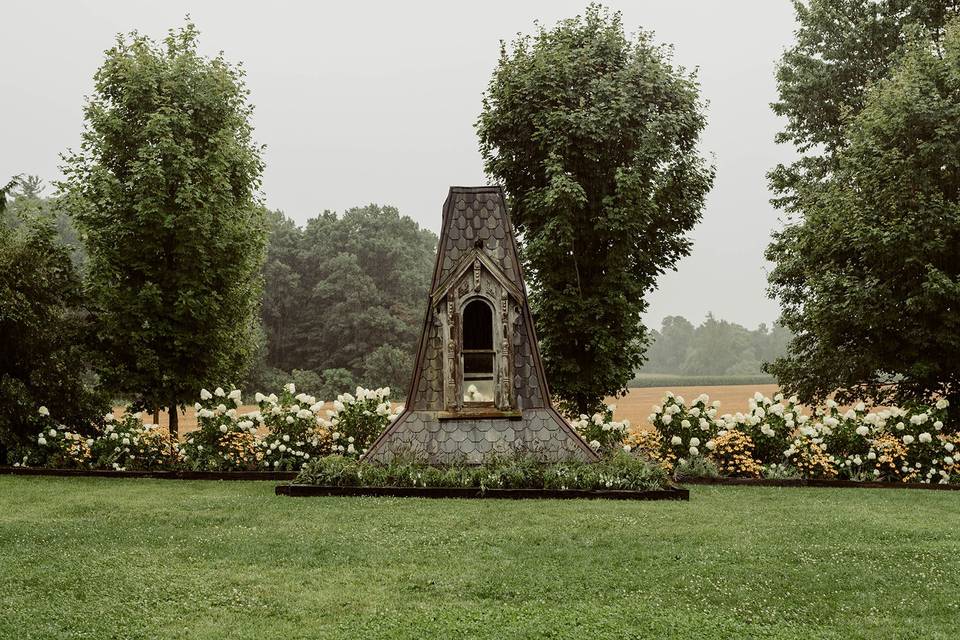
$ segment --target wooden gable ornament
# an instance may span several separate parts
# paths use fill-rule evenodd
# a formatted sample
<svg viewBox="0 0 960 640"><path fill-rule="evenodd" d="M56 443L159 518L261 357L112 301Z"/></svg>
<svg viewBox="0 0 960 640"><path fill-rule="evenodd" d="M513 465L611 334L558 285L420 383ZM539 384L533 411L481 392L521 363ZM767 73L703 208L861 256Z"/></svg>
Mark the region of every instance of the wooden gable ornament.
<svg viewBox="0 0 960 640"><path fill-rule="evenodd" d="M552 406L528 304L514 235L500 187L451 187L445 205L430 295L405 410L369 448L364 459L385 462L401 452L421 456L435 464L458 462L479 463L493 456L524 452L551 461L563 459L596 460L597 456Z"/></svg>

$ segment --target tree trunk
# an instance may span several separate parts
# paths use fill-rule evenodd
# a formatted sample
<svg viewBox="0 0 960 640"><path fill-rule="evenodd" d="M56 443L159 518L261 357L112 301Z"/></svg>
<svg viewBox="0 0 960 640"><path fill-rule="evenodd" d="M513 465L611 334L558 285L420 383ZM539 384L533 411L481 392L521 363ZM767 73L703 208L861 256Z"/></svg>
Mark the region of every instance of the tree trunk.
<svg viewBox="0 0 960 640"><path fill-rule="evenodd" d="M178 430L178 422L179 420L177 403L174 399L169 406L169 432L174 439L178 439L179 435Z"/></svg>

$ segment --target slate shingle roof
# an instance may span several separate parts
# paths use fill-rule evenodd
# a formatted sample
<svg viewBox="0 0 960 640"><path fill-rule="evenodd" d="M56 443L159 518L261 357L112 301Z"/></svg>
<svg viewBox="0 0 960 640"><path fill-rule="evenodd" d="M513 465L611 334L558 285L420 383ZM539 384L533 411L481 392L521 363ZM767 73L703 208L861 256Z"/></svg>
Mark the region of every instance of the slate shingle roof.
<svg viewBox="0 0 960 640"><path fill-rule="evenodd" d="M512 385L518 417L482 418L466 416L449 419L444 406L444 385L443 338L440 324L428 306L406 409L369 449L366 459L385 462L400 450L423 454L431 463L444 463L462 460L477 464L490 455L524 451L552 460L567 458L594 460L596 456L560 415L552 407L527 300L513 231L501 189L497 187L451 187L445 204L430 297L438 293L464 259L479 247L522 297L511 337L513 370Z"/></svg>

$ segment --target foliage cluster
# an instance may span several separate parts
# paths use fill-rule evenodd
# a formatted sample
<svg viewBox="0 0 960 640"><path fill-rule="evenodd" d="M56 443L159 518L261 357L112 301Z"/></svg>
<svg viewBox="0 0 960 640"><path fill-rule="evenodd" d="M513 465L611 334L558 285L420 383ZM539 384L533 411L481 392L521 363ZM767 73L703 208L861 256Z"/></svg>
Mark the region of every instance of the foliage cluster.
<svg viewBox="0 0 960 640"><path fill-rule="evenodd" d="M331 486L369 486L426 487L496 489L604 489L649 490L663 489L668 483L668 476L660 466L621 452L598 463L567 462L543 463L532 457L516 456L493 459L481 465L464 465L432 466L415 458L396 457L386 465L367 463L340 456L329 456L306 464L297 479L296 483Z"/></svg>
<svg viewBox="0 0 960 640"><path fill-rule="evenodd" d="M960 4L954 0L821 0L796 4L798 27L796 44L785 53L777 74L780 97L773 110L788 121L778 140L792 143L801 155L795 162L775 168L769 175L776 203L786 214L786 225L775 233L765 255L776 264L769 276L770 293L782 303L782 324L794 334L788 353L768 367L785 389L812 405L832 396L844 403L866 398L879 405L918 403L935 396L949 398L954 411L960 409L960 265L956 248L960 245L960 64Z"/></svg>
<svg viewBox="0 0 960 640"><path fill-rule="evenodd" d="M696 148L706 121L695 75L673 65L670 48L655 43L649 32L627 37L620 16L592 3L583 14L502 46L500 59L488 85L477 127L487 173L504 187L511 200L512 221L519 231L532 308L551 387L567 415L591 414L600 409L604 397L623 393L634 371L641 365L648 336L640 318L648 305L644 298L655 286L657 277L690 252L688 233L698 221L714 172Z"/></svg>

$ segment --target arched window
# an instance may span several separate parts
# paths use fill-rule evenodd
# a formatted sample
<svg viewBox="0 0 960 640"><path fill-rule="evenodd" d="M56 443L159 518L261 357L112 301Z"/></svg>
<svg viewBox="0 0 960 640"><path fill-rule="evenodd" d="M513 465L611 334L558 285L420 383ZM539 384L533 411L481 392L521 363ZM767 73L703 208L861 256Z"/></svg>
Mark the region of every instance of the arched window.
<svg viewBox="0 0 960 640"><path fill-rule="evenodd" d="M463 368L463 401L467 403L494 403L494 367L495 357L493 333L493 311L490 305L481 299L475 299L467 304L463 312L463 342L462 346Z"/></svg>

